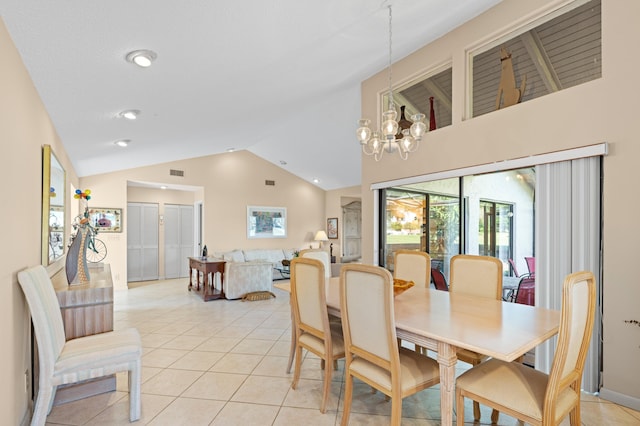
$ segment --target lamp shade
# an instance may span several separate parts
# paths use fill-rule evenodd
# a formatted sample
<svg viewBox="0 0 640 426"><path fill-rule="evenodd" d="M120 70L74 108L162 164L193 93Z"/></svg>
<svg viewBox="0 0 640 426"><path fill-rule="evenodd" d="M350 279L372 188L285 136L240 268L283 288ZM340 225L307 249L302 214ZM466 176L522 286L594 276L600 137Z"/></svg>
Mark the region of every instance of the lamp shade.
<svg viewBox="0 0 640 426"><path fill-rule="evenodd" d="M328 241L328 238L326 232L323 230L318 230L314 238L315 241Z"/></svg>

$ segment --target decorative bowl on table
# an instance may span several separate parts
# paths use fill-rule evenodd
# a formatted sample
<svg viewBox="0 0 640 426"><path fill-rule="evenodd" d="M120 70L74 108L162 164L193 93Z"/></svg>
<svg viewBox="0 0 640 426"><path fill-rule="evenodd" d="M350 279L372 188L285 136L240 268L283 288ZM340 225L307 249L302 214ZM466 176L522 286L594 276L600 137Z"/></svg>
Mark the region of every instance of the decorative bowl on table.
<svg viewBox="0 0 640 426"><path fill-rule="evenodd" d="M394 283L393 287L394 293L394 297L402 293L415 285L413 281L410 281L394 278Z"/></svg>

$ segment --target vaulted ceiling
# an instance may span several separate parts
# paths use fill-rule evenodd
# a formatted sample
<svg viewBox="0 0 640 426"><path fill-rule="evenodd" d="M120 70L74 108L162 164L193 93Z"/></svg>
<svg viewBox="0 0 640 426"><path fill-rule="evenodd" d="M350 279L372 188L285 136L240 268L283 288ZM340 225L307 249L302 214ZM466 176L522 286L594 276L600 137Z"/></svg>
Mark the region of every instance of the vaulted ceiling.
<svg viewBox="0 0 640 426"><path fill-rule="evenodd" d="M384 68L388 60L388 2L365 0L236 0L224 3L213 0L168 1L148 0L93 2L82 0L44 1L30 0L1 0L0 13L80 177L175 160L246 149L272 163L326 189L346 187L360 184L360 149L354 134L360 114L360 82ZM393 61L398 60L500 2L500 0L394 0L393 4ZM158 57L150 68L139 68L124 60L128 52L139 49L151 49ZM118 115L129 108L142 111L138 119L130 122ZM121 139L132 140L127 148L116 147L114 141Z"/></svg>

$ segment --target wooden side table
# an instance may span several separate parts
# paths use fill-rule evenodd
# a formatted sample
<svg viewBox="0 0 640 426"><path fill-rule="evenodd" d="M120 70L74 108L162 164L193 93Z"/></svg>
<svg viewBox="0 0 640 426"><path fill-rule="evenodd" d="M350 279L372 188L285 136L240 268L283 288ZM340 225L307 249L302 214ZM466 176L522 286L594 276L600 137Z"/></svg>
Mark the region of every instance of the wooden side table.
<svg viewBox="0 0 640 426"><path fill-rule="evenodd" d="M203 257L189 257L189 281L188 290L191 291L195 288L196 291L201 292L204 301L225 298L224 291L224 272L226 261L218 259ZM220 272L221 276L221 286L219 290L215 288L212 281L216 272ZM194 269L196 277L196 285L194 286L193 281ZM203 281L201 286L200 273L202 273Z"/></svg>

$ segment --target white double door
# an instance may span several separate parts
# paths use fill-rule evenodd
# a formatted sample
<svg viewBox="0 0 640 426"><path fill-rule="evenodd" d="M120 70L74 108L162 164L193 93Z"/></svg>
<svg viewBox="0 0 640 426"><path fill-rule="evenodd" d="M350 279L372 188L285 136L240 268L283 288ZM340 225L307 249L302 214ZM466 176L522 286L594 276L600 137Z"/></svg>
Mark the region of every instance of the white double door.
<svg viewBox="0 0 640 426"><path fill-rule="evenodd" d="M155 280L159 280L160 246L164 246L164 279L188 277L188 257L194 255L194 209L192 205L164 204L164 218L162 223L164 230L164 242L161 241L159 217L159 205L151 203L128 203L127 220L127 273L129 282Z"/></svg>

